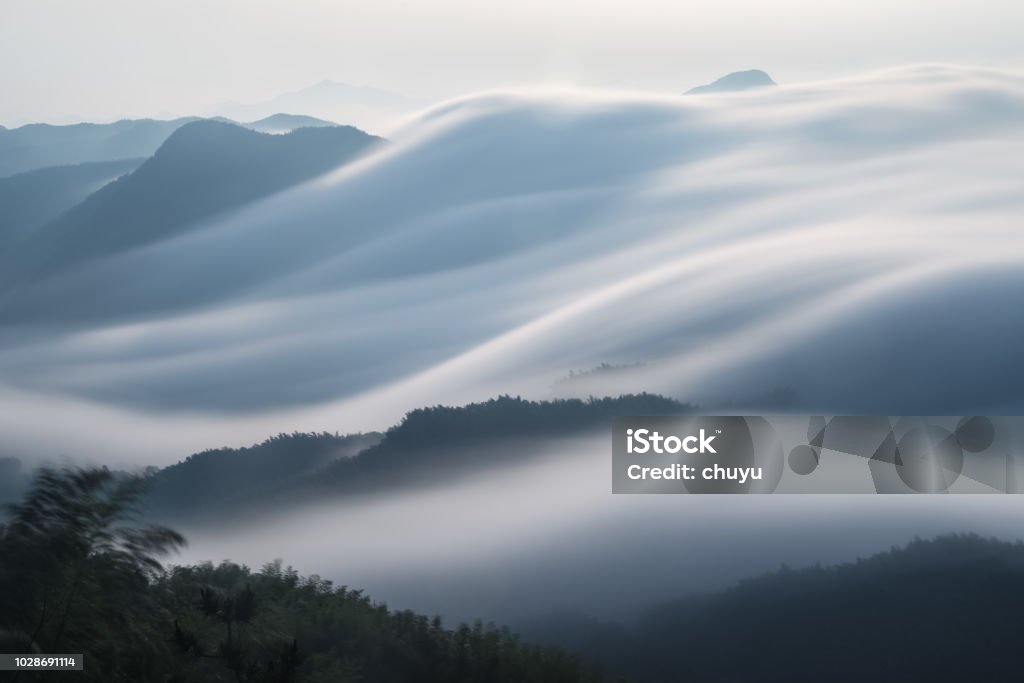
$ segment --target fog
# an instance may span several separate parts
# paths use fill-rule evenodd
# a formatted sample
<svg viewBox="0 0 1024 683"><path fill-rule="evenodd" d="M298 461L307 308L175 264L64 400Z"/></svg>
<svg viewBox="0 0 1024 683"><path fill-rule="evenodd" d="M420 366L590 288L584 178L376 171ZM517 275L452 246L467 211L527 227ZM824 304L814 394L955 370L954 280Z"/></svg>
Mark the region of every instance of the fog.
<svg viewBox="0 0 1024 683"><path fill-rule="evenodd" d="M227 102L254 102L328 78L378 87L432 100L496 85L552 82L640 88L675 93L737 69L764 68L784 83L831 76L892 64L940 60L993 65L1021 64L1019 31L1024 11L1014 0L967 3L956 0L832 0L825 2L805 0L690 2L639 0L632 2L561 0L483 3L459 0L412 3L403 0L278 2L271 0L183 0L170 7L119 0L6 2L0 30L0 62L17 66L0 71L0 123L9 126L35 121L102 120L153 115L167 111L193 115ZM302 111L332 119L330 112Z"/></svg>
<svg viewBox="0 0 1024 683"><path fill-rule="evenodd" d="M841 495L711 496L689 495L611 495L610 445L604 433L508 449L505 460L523 463L455 480L436 488L378 494L255 519L227 520L217 528L185 529L191 544L175 562L230 559L257 567L278 557L303 572L359 588L394 607L442 615L451 622L478 618L508 623L568 610L603 618L629 619L651 604L678 596L717 589L785 563L791 567L855 560L914 539L959 530L1019 539L1021 504L1016 496L976 495L918 496Z"/></svg>
<svg viewBox="0 0 1024 683"><path fill-rule="evenodd" d="M10 441L44 457L78 443L87 456L167 463L198 447L239 444L292 428L352 431L387 427L418 405L467 402L509 392L533 398L648 390L711 406L787 388L798 408L827 413L952 414L1020 411L1024 367L1016 360L1024 319L1019 304L1024 246L1019 234L1024 166L1024 75L1013 71L918 65L853 78L729 94L669 97L607 91L548 89L487 93L454 100L422 113L378 153L296 188L196 226L182 237L84 264L54 277L17 279L10 261L0 302L0 426ZM632 368L562 384L564 375L608 362Z"/></svg>
<svg viewBox="0 0 1024 683"><path fill-rule="evenodd" d="M669 97L611 91L544 89L480 93L423 111L379 151L310 182L198 224L182 236L91 262L47 278L18 272L15 256L0 254L0 454L46 460L63 457L128 466L171 463L201 449L249 444L291 430L352 432L389 427L411 408L487 399L506 392L534 399L655 391L710 409L739 402L755 411L771 408L757 398L784 388L792 397L788 409L819 414L972 414L1021 412L1024 256L1019 220L1024 213L1024 75L1011 71L920 65L845 79L730 94ZM180 562L229 558L256 566L275 558L360 589L393 605L449 617L515 621L559 608L625 618L657 599L716 588L779 565L851 560L924 535L963 530L1016 538L1020 503L1012 496L829 496L724 497L611 495L609 439L602 435L548 444L527 464L431 488L347 499L230 525L184 529L192 543ZM606 362L623 368L561 379Z"/></svg>

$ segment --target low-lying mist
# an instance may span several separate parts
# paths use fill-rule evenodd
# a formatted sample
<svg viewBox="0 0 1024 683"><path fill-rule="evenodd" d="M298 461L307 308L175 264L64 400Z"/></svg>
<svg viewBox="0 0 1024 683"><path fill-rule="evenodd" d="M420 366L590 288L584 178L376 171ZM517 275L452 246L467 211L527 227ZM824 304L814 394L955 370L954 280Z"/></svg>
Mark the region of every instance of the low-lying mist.
<svg viewBox="0 0 1024 683"><path fill-rule="evenodd" d="M718 589L783 564L793 567L853 560L913 539L966 530L1011 539L1020 537L1019 520L1023 504L1015 496L811 495L769 496L611 495L610 448L607 433L572 439L550 440L542 448L531 442L529 455L511 445L499 457L506 462L527 461L456 479L447 484L298 507L252 520L231 518L213 520L209 527L184 528L190 543L178 562L230 559L257 567L278 557L300 570L361 589L394 607L441 615L449 621L483 619L507 624L553 612L572 611L603 618L628 619L650 605L674 597Z"/></svg>

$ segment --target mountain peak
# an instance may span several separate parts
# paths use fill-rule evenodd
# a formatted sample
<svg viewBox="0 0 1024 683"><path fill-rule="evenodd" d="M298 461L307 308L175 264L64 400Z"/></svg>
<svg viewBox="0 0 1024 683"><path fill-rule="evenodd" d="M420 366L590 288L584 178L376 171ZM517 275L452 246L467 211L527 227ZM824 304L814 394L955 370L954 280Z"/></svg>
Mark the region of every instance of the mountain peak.
<svg viewBox="0 0 1024 683"><path fill-rule="evenodd" d="M277 113L270 116L244 124L247 128L266 133L286 133L299 128L318 127L333 127L339 124L310 116L284 113Z"/></svg>
<svg viewBox="0 0 1024 683"><path fill-rule="evenodd" d="M698 94L720 92L732 92L768 86L778 85L765 71L754 69L729 73L711 83L690 89L686 94Z"/></svg>
<svg viewBox="0 0 1024 683"><path fill-rule="evenodd" d="M154 154L154 159L163 160L178 157L208 157L212 149L225 153L249 139L257 138L262 134L226 120L210 119L204 119L188 123L170 134Z"/></svg>
<svg viewBox="0 0 1024 683"><path fill-rule="evenodd" d="M23 245L25 272L41 278L59 268L134 248L184 233L201 220L267 196L328 172L351 160L381 139L349 126L308 127L277 135L258 132L234 123L212 120L197 120L181 126L164 141L157 151L134 171L106 185L51 222L33 231L32 242Z"/></svg>

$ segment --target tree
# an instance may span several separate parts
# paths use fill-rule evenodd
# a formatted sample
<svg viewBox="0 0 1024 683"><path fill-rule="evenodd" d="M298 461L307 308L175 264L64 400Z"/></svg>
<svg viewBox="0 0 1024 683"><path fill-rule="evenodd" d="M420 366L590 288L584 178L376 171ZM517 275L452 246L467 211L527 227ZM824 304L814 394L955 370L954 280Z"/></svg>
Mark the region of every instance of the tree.
<svg viewBox="0 0 1024 683"><path fill-rule="evenodd" d="M20 651L75 652L119 663L116 670L104 672L104 681L140 680L138 666L146 666L146 653L160 650L157 634L131 628L133 621L151 607L146 599L146 588L162 569L159 558L184 545L184 537L162 526L142 524L137 517L146 482L142 478L113 472L105 468L40 469L21 503L7 506L8 522L0 531L0 628L25 648ZM135 637L130 644L122 635L131 632Z"/></svg>

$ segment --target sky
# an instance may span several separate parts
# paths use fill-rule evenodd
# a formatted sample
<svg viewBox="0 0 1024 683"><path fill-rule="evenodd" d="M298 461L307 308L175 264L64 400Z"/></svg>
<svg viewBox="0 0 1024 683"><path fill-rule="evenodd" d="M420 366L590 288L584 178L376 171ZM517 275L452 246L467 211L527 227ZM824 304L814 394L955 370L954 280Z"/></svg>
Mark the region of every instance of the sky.
<svg viewBox="0 0 1024 683"><path fill-rule="evenodd" d="M935 62L990 66L1021 66L1024 56L1019 38L1024 27L1024 4L1016 0L779 0L717 0L713 2L578 0L168 0L0 0L0 124L11 126L37 121L60 123L128 117L205 114L226 102L256 102L327 79L386 89L431 102L483 89L544 83L679 92L737 69L762 68L780 82L815 80L910 63Z"/></svg>

